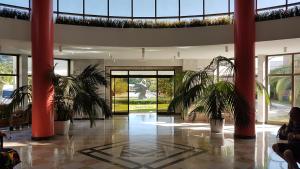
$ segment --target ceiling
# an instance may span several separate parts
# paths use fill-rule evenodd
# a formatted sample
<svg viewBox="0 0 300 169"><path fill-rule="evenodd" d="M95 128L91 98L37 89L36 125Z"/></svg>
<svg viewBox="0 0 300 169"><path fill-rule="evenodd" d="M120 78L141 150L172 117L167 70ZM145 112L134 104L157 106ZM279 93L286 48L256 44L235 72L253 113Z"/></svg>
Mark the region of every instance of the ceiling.
<svg viewBox="0 0 300 169"><path fill-rule="evenodd" d="M56 58L81 59L146 59L144 60L151 59L210 59L214 57L219 55L229 57L234 57L234 48L233 44L212 45L206 46L195 46L173 47L152 47L150 48L146 47L142 48L128 47L112 47L90 46L60 45L56 44L54 53ZM300 38L296 38L294 39L288 39L271 41L257 42L256 45L256 55L267 55L289 53L293 53L300 52ZM30 42L26 42L9 40L0 40L0 53L21 54L31 55L31 46Z"/></svg>

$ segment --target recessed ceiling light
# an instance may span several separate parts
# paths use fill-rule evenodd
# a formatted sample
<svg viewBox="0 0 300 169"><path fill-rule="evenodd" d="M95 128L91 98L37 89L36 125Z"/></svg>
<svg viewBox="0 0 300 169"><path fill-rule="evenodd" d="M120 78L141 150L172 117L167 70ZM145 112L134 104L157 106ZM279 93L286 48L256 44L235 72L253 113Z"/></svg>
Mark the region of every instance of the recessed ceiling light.
<svg viewBox="0 0 300 169"><path fill-rule="evenodd" d="M145 59L145 48L142 48L142 59Z"/></svg>
<svg viewBox="0 0 300 169"><path fill-rule="evenodd" d="M62 52L62 45L59 45L59 52Z"/></svg>
<svg viewBox="0 0 300 169"><path fill-rule="evenodd" d="M228 46L226 44L225 48L225 52L228 52L229 50Z"/></svg>
<svg viewBox="0 0 300 169"><path fill-rule="evenodd" d="M149 52L159 52L161 50L155 49L147 49L144 51Z"/></svg>
<svg viewBox="0 0 300 169"><path fill-rule="evenodd" d="M181 55L180 51L177 51L177 57L180 58L181 56Z"/></svg>
<svg viewBox="0 0 300 169"><path fill-rule="evenodd" d="M192 47L190 46L181 46L183 47L178 47L176 48L183 49L188 49Z"/></svg>

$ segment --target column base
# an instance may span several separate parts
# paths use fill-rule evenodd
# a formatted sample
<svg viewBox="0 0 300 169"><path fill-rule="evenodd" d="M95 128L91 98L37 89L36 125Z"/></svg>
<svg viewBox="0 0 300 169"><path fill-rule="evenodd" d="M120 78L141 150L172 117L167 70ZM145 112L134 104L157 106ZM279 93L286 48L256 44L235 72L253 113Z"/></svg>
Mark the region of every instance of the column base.
<svg viewBox="0 0 300 169"><path fill-rule="evenodd" d="M32 137L30 138L34 141L40 141L49 140L53 140L55 136L51 136L47 137Z"/></svg>
<svg viewBox="0 0 300 169"><path fill-rule="evenodd" d="M254 136L247 136L234 134L234 139L256 139L256 138L255 134Z"/></svg>

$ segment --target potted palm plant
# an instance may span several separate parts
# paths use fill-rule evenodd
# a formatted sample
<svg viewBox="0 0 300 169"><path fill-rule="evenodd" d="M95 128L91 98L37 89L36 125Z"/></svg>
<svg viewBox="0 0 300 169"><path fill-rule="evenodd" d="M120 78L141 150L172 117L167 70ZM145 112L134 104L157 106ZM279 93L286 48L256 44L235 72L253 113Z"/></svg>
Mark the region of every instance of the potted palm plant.
<svg viewBox="0 0 300 169"><path fill-rule="evenodd" d="M188 72L183 79L182 83L180 84L175 93L175 95L169 106L169 111L170 111L179 107L184 111L188 111L188 114L195 114L201 112L205 113L210 120L211 130L213 132L222 132L225 122L224 117L224 113L232 113L235 119L236 117L234 113L236 104L241 104L247 109L247 104L240 95L236 92L235 87L230 77L234 77L234 63L230 59L220 56L213 59L209 65L203 69L197 72ZM222 65L227 68L223 72L229 78L223 78L222 80L218 80L215 75L218 66ZM246 113L244 116L239 116L240 120L244 122L245 126L247 123L248 117ZM261 85L257 88L261 91L265 88Z"/></svg>
<svg viewBox="0 0 300 169"><path fill-rule="evenodd" d="M83 70L79 75L72 75L67 77L58 75L54 73L54 68L51 76L54 88L54 97L53 102L55 114L55 128L56 134L63 135L67 134L69 130L70 124L73 120L73 116L77 114L88 117L91 127L95 126L95 120L100 113L104 114L105 118L111 117L112 113L104 98L102 98L98 92L99 86L108 84L102 72L98 69L98 65L90 65ZM17 92L28 88L31 89L31 86L24 86L19 88L14 91L15 94L9 107L12 109L20 105L24 104L26 96L30 97L31 101L31 95L26 92Z"/></svg>
<svg viewBox="0 0 300 169"><path fill-rule="evenodd" d="M111 111L105 100L100 95L98 92L99 86L108 84L101 70L96 69L98 65L90 65L83 70L79 75L72 75L68 77L64 76L57 75L53 73L53 82L55 94L54 95L54 109L56 113L56 118L55 127L57 134L67 134L69 129L70 123L72 120L74 114L79 114L83 116L87 116L90 121L90 125L91 127L95 125L95 120L101 111L105 117L111 117Z"/></svg>

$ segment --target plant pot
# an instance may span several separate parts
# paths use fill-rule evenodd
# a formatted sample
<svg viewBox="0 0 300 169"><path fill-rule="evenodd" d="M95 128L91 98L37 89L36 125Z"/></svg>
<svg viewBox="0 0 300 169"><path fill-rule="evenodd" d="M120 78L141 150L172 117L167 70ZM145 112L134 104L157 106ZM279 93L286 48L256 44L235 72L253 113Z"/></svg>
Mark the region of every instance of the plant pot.
<svg viewBox="0 0 300 169"><path fill-rule="evenodd" d="M58 135L68 135L70 127L70 120L66 120L68 121L55 121L54 126L55 130L55 134Z"/></svg>
<svg viewBox="0 0 300 169"><path fill-rule="evenodd" d="M211 132L218 133L222 133L223 131L224 126L225 122L225 119L210 119L210 122Z"/></svg>

